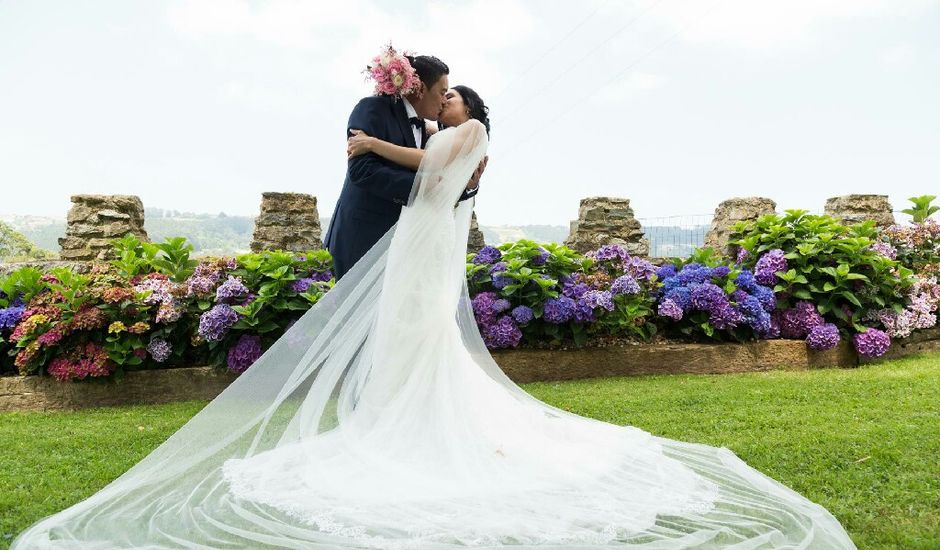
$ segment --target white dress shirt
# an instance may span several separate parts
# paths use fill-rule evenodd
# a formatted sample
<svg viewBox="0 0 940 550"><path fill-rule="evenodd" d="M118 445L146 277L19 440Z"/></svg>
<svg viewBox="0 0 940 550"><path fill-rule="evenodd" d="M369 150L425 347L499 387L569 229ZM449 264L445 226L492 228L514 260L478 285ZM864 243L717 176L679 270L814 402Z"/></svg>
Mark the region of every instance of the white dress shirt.
<svg viewBox="0 0 940 550"><path fill-rule="evenodd" d="M421 149L423 145L422 142L422 130L411 124L410 119L408 124L410 125L414 135L417 148ZM409 119L414 117L419 118L415 109L409 101L403 97L402 99L406 110L406 115Z"/></svg>

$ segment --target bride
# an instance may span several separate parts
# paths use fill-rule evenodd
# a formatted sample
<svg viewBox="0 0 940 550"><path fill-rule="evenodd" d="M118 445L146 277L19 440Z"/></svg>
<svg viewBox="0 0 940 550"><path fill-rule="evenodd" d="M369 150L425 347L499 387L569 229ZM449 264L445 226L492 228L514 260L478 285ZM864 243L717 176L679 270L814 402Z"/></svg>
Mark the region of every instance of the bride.
<svg viewBox="0 0 940 550"><path fill-rule="evenodd" d="M149 456L90 498L33 525L14 542L13 548L365 548L415 550L465 547L574 548L626 547L648 549L701 548L856 548L843 529L826 510L746 465L729 450L662 439L636 428L613 425L571 414L540 402L512 383L493 361L478 333L467 293L464 261L473 201L456 201L487 150L487 126L458 108L450 127L435 134L423 152L411 197L396 226L243 375Z"/></svg>

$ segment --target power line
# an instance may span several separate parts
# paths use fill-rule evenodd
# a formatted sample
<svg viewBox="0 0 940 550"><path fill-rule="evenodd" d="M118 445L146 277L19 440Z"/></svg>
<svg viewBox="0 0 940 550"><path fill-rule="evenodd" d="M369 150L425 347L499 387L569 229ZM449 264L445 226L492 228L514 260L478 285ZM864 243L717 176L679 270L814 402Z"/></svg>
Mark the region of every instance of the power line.
<svg viewBox="0 0 940 550"><path fill-rule="evenodd" d="M515 75L493 98L499 98L518 81L532 70L536 66L544 60L562 44L568 40L572 36L592 18L594 17L601 7L605 6L611 0L605 0L602 2L598 3L594 10L584 18L565 34L561 39L557 41L539 57L534 61L523 71Z"/></svg>
<svg viewBox="0 0 940 550"><path fill-rule="evenodd" d="M510 119L531 104L536 99L547 90L562 79L566 77L571 70L630 27L647 13L665 0L657 0L650 4L637 15L631 19L600 43L574 62L560 71L554 79L531 95L527 96L524 102L518 107L505 116L498 119L497 123L504 123Z"/></svg>
<svg viewBox="0 0 940 550"><path fill-rule="evenodd" d="M619 80L641 62L657 51L673 41L677 38L694 23L701 21L708 15L720 4L722 0L717 0L701 15L680 28L668 37L634 60L612 78L586 95L573 102L568 108L561 111L546 123L522 139L515 142L502 156L507 156L521 145L537 135L592 97L602 89Z"/></svg>

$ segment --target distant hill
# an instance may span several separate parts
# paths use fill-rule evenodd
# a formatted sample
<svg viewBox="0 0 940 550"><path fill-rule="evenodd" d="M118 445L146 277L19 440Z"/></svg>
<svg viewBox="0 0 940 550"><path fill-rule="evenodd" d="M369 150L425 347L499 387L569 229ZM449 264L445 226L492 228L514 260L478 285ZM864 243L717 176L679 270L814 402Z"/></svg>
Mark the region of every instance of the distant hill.
<svg viewBox="0 0 940 550"><path fill-rule="evenodd" d="M192 243L197 254L204 255L236 254L248 251L254 229L254 218L249 216L232 216L221 213L216 214L187 212L155 208L145 208L145 228L152 241L163 241L166 237L184 236ZM668 226L653 226L644 228L651 245L651 256L680 257L687 256L704 242L704 236L708 229L707 224L688 227ZM506 225L492 226L482 225L481 230L487 243L496 245L521 239L528 239L540 242L563 242L570 232L568 226L558 225ZM61 218L33 216L5 216L0 218L39 248L58 251L59 247L57 239L65 234L65 221ZM329 217L320 217L324 234L329 224Z"/></svg>
<svg viewBox="0 0 940 550"><path fill-rule="evenodd" d="M0 261L7 262L40 259L52 259L58 256L54 253L39 247L22 234L6 223L0 221Z"/></svg>

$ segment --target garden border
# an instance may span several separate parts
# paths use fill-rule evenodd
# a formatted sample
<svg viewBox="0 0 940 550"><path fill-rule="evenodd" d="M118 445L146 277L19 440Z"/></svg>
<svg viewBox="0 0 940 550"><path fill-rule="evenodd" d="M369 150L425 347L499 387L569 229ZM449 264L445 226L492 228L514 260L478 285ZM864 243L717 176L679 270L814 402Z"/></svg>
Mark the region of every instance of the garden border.
<svg viewBox="0 0 940 550"><path fill-rule="evenodd" d="M802 340L766 340L749 343L699 344L626 344L606 347L554 350L520 349L493 352L493 356L504 371L516 383L569 380L586 378L667 374L713 374L836 367L849 368L873 361L860 360L847 343L843 342L837 348L824 352L811 352ZM213 399L237 376L226 371L209 367L189 367L128 372L122 378L73 382L60 382L48 376L0 377L0 412L35 410L55 410L140 404L150 404ZM897 358L924 352L940 352L940 327L916 332L906 339L895 341L881 360Z"/></svg>

